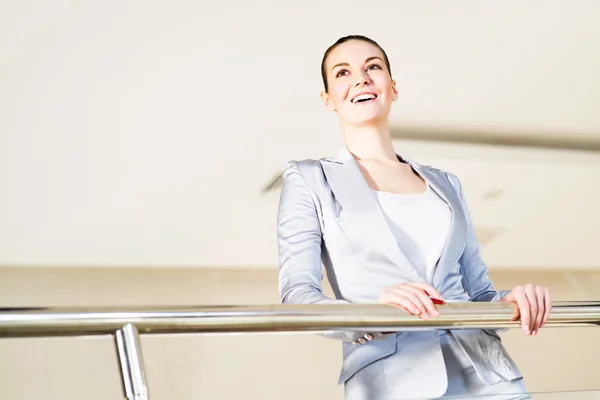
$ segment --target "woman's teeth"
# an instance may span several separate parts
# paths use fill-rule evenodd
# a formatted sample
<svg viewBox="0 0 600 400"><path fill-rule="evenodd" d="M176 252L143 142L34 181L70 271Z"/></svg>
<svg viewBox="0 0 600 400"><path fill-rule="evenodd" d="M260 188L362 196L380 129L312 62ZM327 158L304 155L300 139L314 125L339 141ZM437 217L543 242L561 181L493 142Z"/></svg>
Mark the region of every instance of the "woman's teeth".
<svg viewBox="0 0 600 400"><path fill-rule="evenodd" d="M354 103L364 102L366 101L373 100L377 97L373 94L362 94L357 96L351 101Z"/></svg>

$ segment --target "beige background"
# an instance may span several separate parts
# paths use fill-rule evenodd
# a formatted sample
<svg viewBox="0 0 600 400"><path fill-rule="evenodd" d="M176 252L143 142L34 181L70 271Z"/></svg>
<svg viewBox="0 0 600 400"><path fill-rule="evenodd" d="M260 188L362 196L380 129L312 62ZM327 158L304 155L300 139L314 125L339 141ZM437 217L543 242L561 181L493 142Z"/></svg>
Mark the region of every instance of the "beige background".
<svg viewBox="0 0 600 400"><path fill-rule="evenodd" d="M269 0L210 2L191 0L103 0L0 0L0 306L91 306L237 304L277 303L276 213L279 190L268 188L289 160L334 155L342 145L336 117L323 111L318 95L321 88L319 65L323 50L342 35L357 33L373 37L387 50L401 95L390 116L397 152L414 160L453 172L462 180L485 258L500 289L528 282L551 286L556 300L600 299L600 258L598 254L600 186L600 1L529 0L424 2L412 0L282 2ZM152 399L335 399L342 395L336 383L341 358L340 343L308 335L255 335L247 336L144 337L143 344ZM0 340L0 400L120 399L121 391L113 341L106 339ZM531 390L598 389L599 329L549 329L532 339L513 331L504 334L505 343L522 368ZM590 145L583 151L453 143L465 131L482 143L492 136ZM438 142L423 141L418 134L431 131L439 133Z"/></svg>
<svg viewBox="0 0 600 400"><path fill-rule="evenodd" d="M600 148L600 1L529 0L426 2L411 0L381 0L366 7L364 1L281 1L111 0L0 0L0 266L192 266L270 268L277 264L275 218L279 191L263 191L291 159L327 157L338 152L342 145L337 118L321 107L319 63L326 48L341 36L357 32L374 38L387 50L400 93L389 118L394 131L413 133L413 140L395 140L397 151L413 160L454 172L463 182L478 231L485 234L485 260L496 268L599 268L600 262L595 248L600 232L597 209L600 199L600 153L419 141L419 132L433 130L449 140L466 131L483 140L491 134L538 141L550 138Z"/></svg>
<svg viewBox="0 0 600 400"><path fill-rule="evenodd" d="M213 399L292 400L341 398L341 388L336 385L341 359L340 342L311 335L270 335L143 337L143 348L150 392L153 400ZM197 269L20 269L2 268L0 272L0 306L48 306L254 304L278 303L277 274L275 270ZM122 395L115 350L111 339L22 339L0 340L0 399L28 400L35 399L64 400L76 399L103 400L120 399ZM503 334L504 342L524 373L531 391L600 389L597 361L600 357L600 330L592 328L555 328L543 330L536 338L526 337L516 329ZM597 296L600 285L600 273L589 271L491 271L497 288L511 287L518 283L536 282L550 287L556 300L590 300ZM583 398L569 394L567 398Z"/></svg>

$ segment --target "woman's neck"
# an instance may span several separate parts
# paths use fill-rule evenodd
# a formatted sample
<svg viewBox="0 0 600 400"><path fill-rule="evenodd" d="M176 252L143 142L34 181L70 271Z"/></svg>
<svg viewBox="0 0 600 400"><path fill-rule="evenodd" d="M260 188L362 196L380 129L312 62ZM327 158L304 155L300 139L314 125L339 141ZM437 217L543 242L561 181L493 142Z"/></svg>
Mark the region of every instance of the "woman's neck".
<svg viewBox="0 0 600 400"><path fill-rule="evenodd" d="M393 145L389 128L387 125L379 127L374 126L364 127L343 127L344 136L344 140L346 147L354 156L357 160L382 161L390 161L397 162L398 160Z"/></svg>

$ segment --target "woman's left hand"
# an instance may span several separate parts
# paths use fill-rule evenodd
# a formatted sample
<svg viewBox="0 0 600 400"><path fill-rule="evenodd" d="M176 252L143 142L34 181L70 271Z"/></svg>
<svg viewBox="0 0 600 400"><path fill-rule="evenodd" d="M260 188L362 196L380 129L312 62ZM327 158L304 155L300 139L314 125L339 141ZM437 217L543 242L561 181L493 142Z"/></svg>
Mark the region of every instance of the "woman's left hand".
<svg viewBox="0 0 600 400"><path fill-rule="evenodd" d="M522 328L526 335L530 335L535 336L540 328L546 324L552 308L551 296L549 290L545 287L529 284L525 285L521 285L516 287L500 301L516 303L516 311L513 320L517 320L520 318Z"/></svg>

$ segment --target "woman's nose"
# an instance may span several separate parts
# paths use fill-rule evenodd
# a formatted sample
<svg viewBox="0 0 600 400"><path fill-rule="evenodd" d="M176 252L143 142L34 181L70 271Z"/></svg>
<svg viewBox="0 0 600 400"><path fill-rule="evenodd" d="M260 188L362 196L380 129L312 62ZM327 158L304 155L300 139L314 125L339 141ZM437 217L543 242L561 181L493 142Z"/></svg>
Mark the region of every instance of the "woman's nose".
<svg viewBox="0 0 600 400"><path fill-rule="evenodd" d="M369 76L366 72L362 72L362 74L358 75L357 78L355 85L356 86L367 85L371 83L371 80Z"/></svg>

